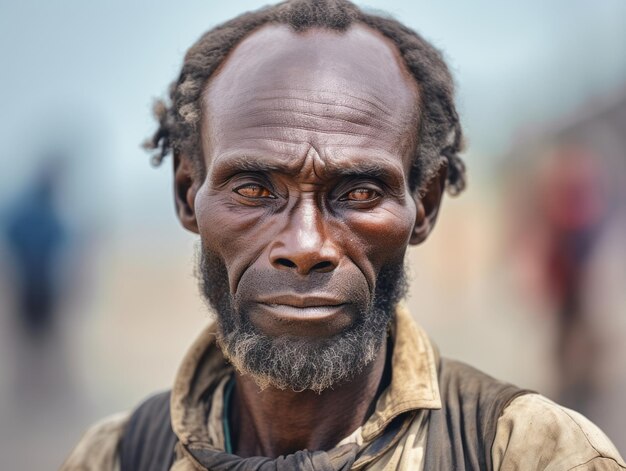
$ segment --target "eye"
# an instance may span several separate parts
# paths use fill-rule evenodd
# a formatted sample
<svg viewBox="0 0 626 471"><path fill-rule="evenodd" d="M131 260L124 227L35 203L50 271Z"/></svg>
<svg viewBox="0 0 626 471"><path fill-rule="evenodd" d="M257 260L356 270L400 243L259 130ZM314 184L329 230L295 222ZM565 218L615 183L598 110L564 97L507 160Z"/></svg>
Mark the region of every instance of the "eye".
<svg viewBox="0 0 626 471"><path fill-rule="evenodd" d="M249 198L257 199L262 198L276 198L266 187L255 183L249 183L238 187L233 190L236 193L244 197Z"/></svg>
<svg viewBox="0 0 626 471"><path fill-rule="evenodd" d="M376 199L380 196L380 193L370 188L356 188L344 195L341 199L345 201L365 202L372 201Z"/></svg>

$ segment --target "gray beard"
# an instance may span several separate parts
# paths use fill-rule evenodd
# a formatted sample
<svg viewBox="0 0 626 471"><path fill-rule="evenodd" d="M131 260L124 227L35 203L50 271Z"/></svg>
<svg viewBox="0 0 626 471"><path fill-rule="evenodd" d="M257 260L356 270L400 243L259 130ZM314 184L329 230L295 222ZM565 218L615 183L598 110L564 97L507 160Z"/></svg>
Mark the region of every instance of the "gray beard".
<svg viewBox="0 0 626 471"><path fill-rule="evenodd" d="M289 389L296 391L313 390L317 393L352 379L375 359L386 336L386 331L398 303L406 293L407 287L405 271L402 263L391 264L382 269L377 278L374 296L370 304L358 317L354 324L335 336L322 340L288 336L272 337L259 332L245 313L235 313L230 292L227 271L223 261L216 255L207 250L200 253L199 274L201 291L210 308L216 312L218 326L217 341L224 355L240 373L250 375L261 389L271 386L280 389Z"/></svg>

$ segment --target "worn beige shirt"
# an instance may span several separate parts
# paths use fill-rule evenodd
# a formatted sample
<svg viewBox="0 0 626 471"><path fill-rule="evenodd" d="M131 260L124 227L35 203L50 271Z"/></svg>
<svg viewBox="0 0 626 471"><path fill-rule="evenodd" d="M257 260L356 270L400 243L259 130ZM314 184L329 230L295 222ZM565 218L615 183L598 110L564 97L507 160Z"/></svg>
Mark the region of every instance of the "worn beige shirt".
<svg viewBox="0 0 626 471"><path fill-rule="evenodd" d="M593 424L581 415L558 405L537 393L519 396L509 404L498 421L492 452L493 470L626 470L626 464L608 438ZM419 471L423 469L429 410L441 408L434 349L429 339L404 308L398 308L393 329L392 382L378 400L375 411L364 424L337 444L354 443L364 447L378 436L395 417L408 411L416 411L415 416L402 433L401 438L394 446L364 460L357 460L352 469L376 471L383 470L404 470ZM221 450L225 449L222 419L224 386L232 372L215 343L215 329L213 325L203 332L184 358L173 386L171 400L172 427L182 445L204 443ZM119 471L117 447L129 415L120 413L90 427L62 467L61 471ZM173 471L191 471L195 469L183 446L177 446ZM206 408L201 399L211 385L215 387L207 421Z"/></svg>

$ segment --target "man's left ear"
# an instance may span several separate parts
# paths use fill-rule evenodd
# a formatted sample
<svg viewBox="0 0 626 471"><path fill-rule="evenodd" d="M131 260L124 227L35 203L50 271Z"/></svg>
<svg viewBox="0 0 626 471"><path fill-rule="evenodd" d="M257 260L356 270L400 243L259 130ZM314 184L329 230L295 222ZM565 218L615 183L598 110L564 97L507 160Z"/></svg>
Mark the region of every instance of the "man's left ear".
<svg viewBox="0 0 626 471"><path fill-rule="evenodd" d="M437 172L427 183L425 187L422 191L416 190L414 196L416 207L416 218L410 241L410 245L417 245L424 242L434 227L445 188L447 177L447 160L443 159Z"/></svg>

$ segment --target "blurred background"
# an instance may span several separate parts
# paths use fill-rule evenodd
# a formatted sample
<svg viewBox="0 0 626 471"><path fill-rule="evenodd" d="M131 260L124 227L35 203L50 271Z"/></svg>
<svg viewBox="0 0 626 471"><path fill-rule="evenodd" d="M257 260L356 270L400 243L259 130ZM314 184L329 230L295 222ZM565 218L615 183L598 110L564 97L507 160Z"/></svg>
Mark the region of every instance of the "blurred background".
<svg viewBox="0 0 626 471"><path fill-rule="evenodd" d="M194 275L195 237L181 229L174 215L169 159L161 169L153 169L139 143L155 130L150 111L154 97L163 97L170 81L177 75L185 50L208 28L242 12L262 6L266 1L107 2L0 0L0 215L0 467L13 470L56 469L88 425L104 415L130 408L154 390L168 388L187 346L210 318L198 295ZM495 376L535 390L581 411L602 427L624 455L626 451L626 188L626 4L623 0L491 2L369 0L357 3L386 11L412 27L444 51L458 84L458 102L468 141L469 188L460 198L446 198L436 230L426 243L410 252L412 312L447 356L463 359Z"/></svg>

